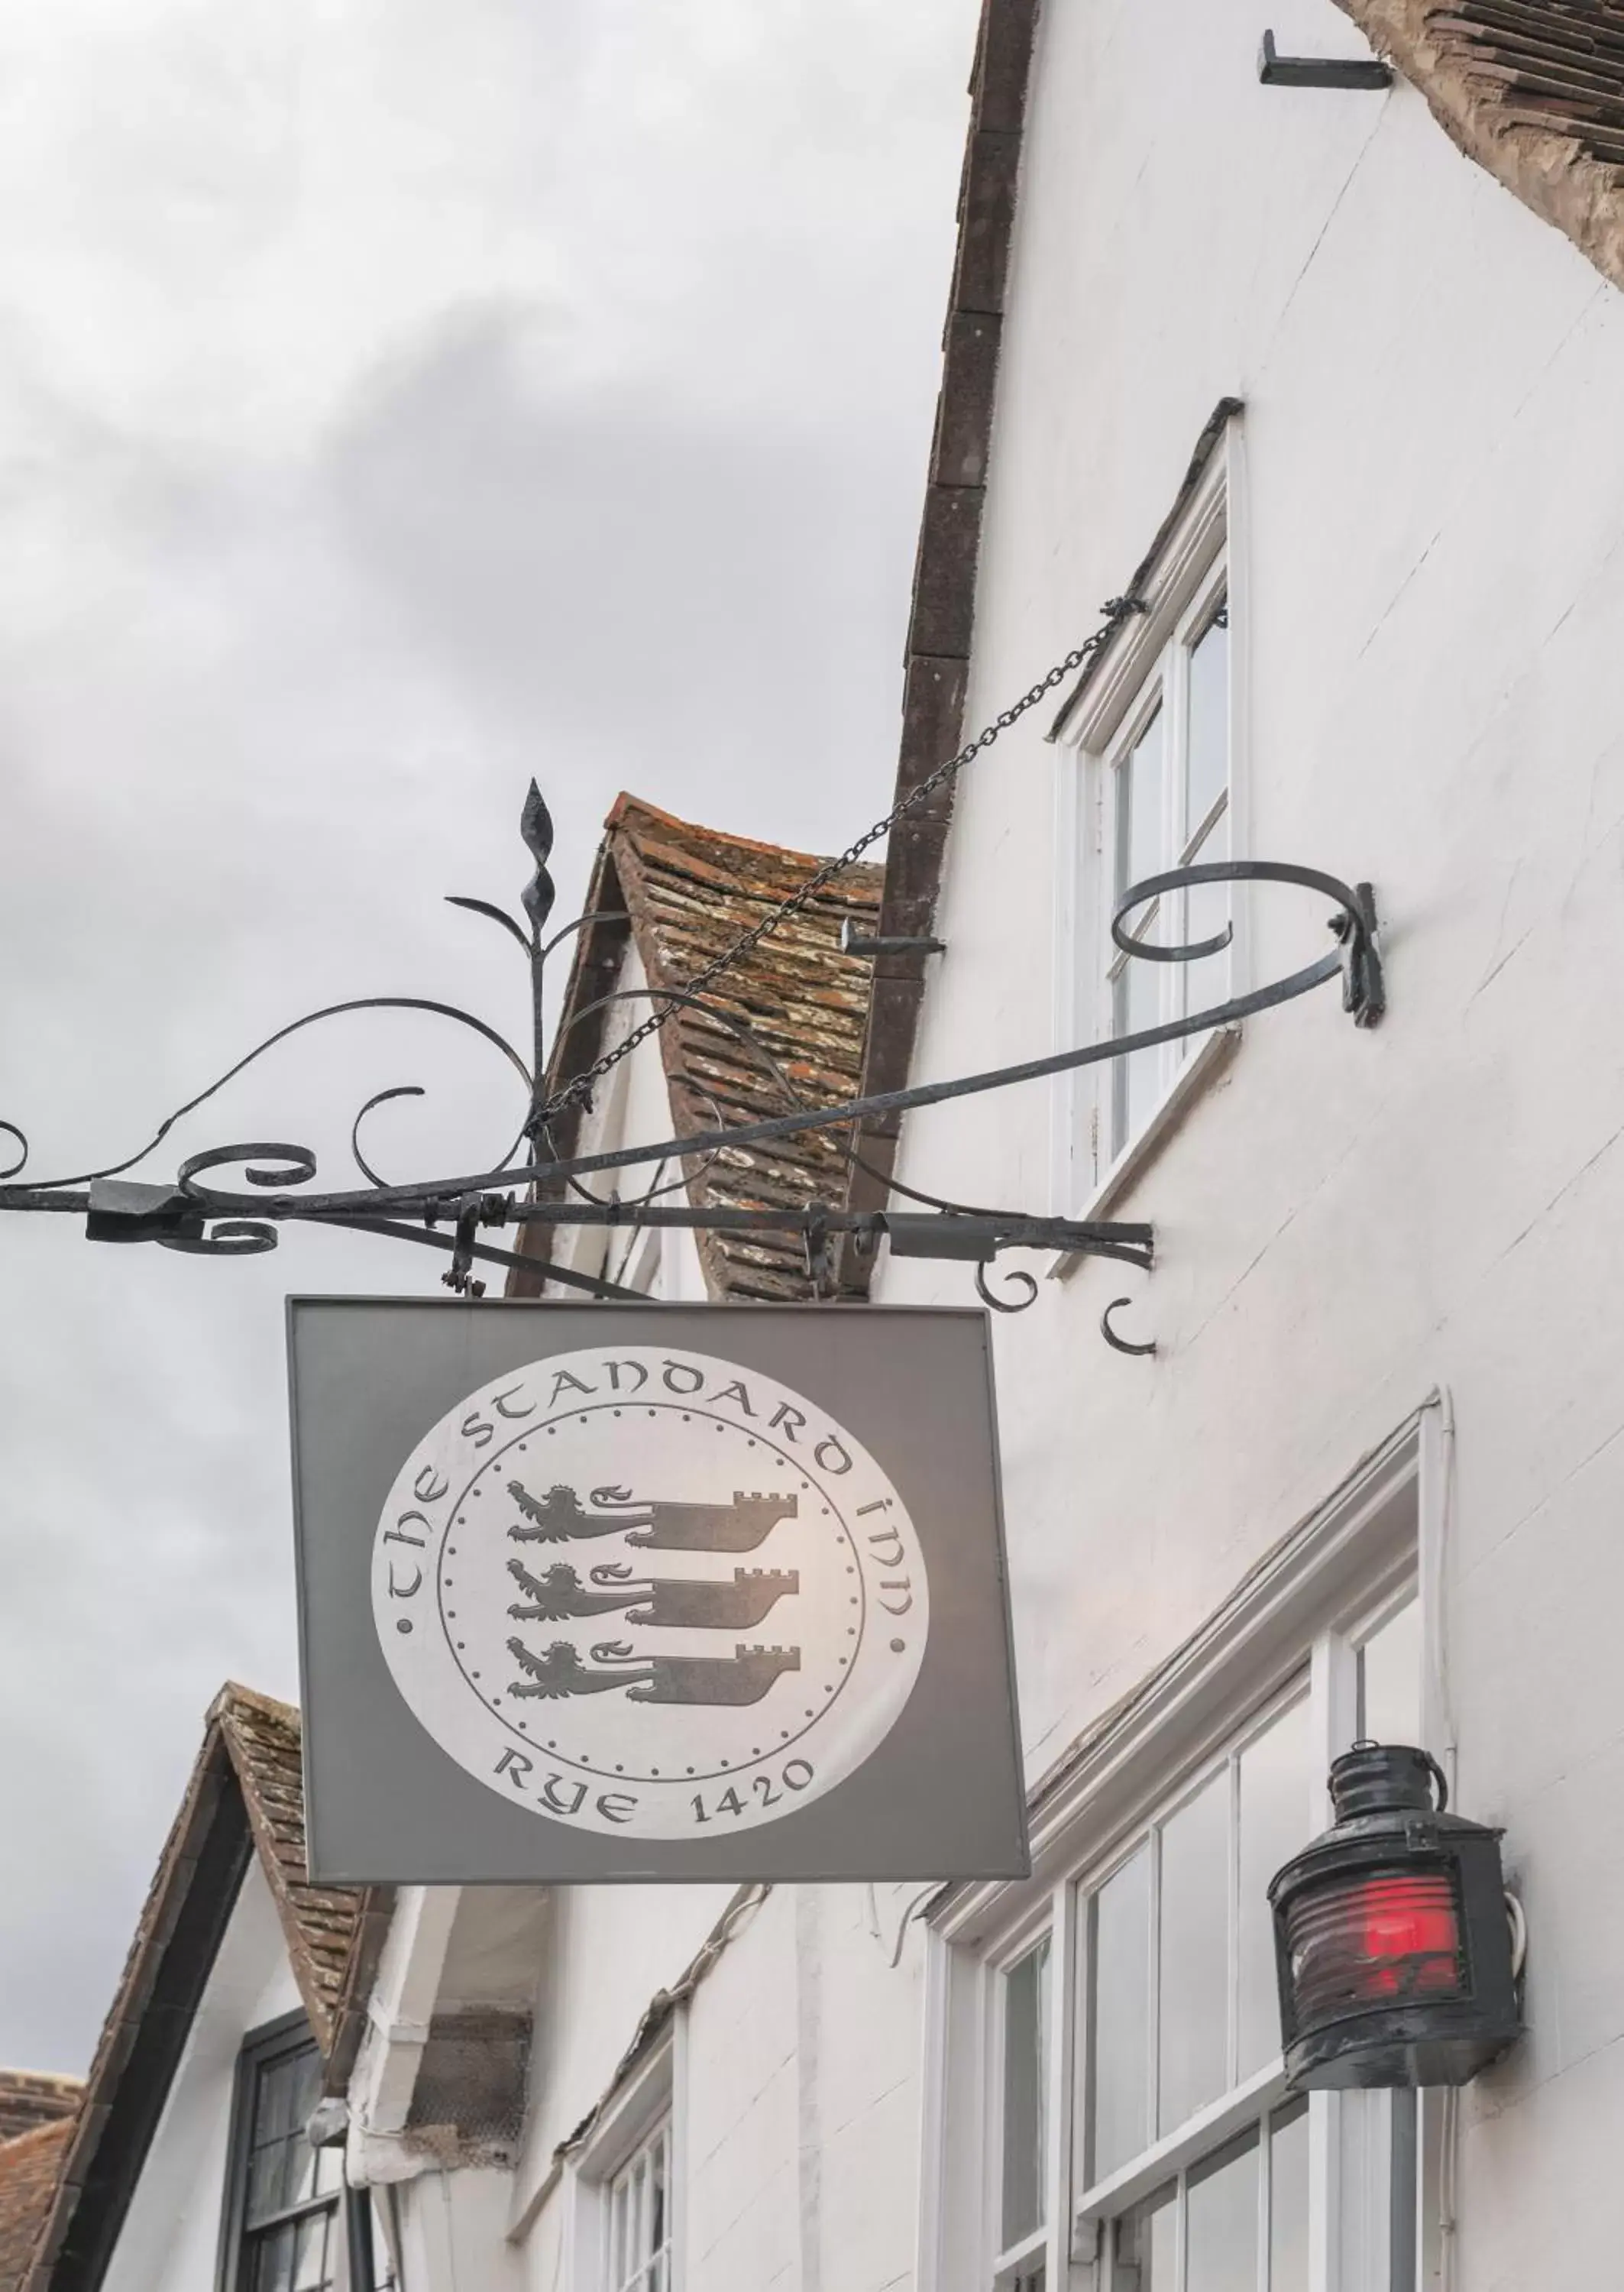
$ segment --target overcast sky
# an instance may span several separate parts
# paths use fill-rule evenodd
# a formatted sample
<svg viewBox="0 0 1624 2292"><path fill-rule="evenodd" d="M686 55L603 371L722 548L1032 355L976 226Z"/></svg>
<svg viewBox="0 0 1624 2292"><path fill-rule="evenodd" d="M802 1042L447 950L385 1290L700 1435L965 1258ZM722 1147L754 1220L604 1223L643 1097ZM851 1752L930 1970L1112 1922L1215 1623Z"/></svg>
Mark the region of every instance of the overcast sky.
<svg viewBox="0 0 1624 2292"><path fill-rule="evenodd" d="M28 1131L40 1178L113 1159L264 1033L316 1003L374 991L443 996L523 1032L522 964L495 930L439 903L447 891L514 901L529 871L516 819L532 771L554 811L561 916L575 910L603 813L621 787L703 821L827 851L884 808L895 761L902 643L949 267L975 0L91 0L0 1L0 1112ZM225 1678L296 1694L281 1298L290 1290L434 1291L436 1264L390 1243L293 1232L277 1255L237 1266L86 1245L70 1219L2 1223L0 1613L0 2065L84 2068L213 1694ZM343 1183L350 1116L374 1089L415 1078L431 1090L375 1118L373 1156L393 1176L478 1167L502 1149L519 1110L493 1054L402 1017L346 1020L277 1055L188 1125L158 1161L238 1138L306 1140Z"/></svg>

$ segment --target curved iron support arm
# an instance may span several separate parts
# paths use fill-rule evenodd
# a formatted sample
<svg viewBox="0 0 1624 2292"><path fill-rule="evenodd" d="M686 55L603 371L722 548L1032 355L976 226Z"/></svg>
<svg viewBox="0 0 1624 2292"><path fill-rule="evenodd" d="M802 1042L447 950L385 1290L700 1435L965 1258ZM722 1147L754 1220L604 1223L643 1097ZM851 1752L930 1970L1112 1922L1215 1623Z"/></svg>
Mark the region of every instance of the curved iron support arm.
<svg viewBox="0 0 1624 2292"><path fill-rule="evenodd" d="M811 1239L846 1231L869 1247L885 1234L898 1253L971 1260L982 1299L998 1311L1021 1311L1039 1292L1030 1274L1014 1273L1019 1300L989 1288L985 1268L1004 1248L1040 1248L1112 1257L1146 1268L1153 1243L1148 1226L1043 1218L974 1208L888 1179L892 1192L929 1204L932 1214L797 1208L656 1207L661 1178L630 1203L599 1201L582 1182L589 1175L654 1163L691 1171L696 1160L806 1133L838 1129L1084 1068L1224 1027L1298 997L1339 975L1345 1008L1361 1027L1377 1024L1386 1005L1371 887L1284 863L1244 860L1198 863L1146 878L1122 895L1111 922L1113 941L1132 958L1188 963L1224 950L1232 929L1187 945L1164 945L1129 928L1137 910L1170 893L1214 883L1261 882L1308 890L1334 900L1335 950L1285 976L1213 1006L1124 1036L947 1080L914 1085L824 1108L796 1106L789 1077L739 1023L686 989L665 989L663 1002L703 1009L758 1054L792 1110L756 1120L565 1158L539 1156L547 1128L542 1099L541 981L545 955L591 916L543 941L554 893L546 866L552 824L533 783L523 826L536 872L524 896L529 937L503 911L471 899L454 902L490 916L527 946L531 958L536 1062L530 1068L494 1029L459 1007L421 997L371 997L326 1006L277 1031L169 1118L139 1152L102 1170L37 1184L0 1183L0 1210L86 1209L92 1239L149 1239L197 1254L239 1255L275 1246L277 1224L292 1219L374 1231L451 1252L453 1287L466 1287L474 1259L527 1268L537 1262L473 1239L476 1223L621 1223L799 1231ZM122 1174L153 1152L176 1124L277 1044L326 1018L371 1008L417 1010L453 1019L499 1048L527 1087L531 1156L482 1173L406 1185L383 1184L360 1152L359 1125L375 1106L420 1091L404 1085L374 1094L357 1118L351 1144L370 1190L313 1193L317 1161L306 1147L284 1143L221 1146L186 1158L173 1189L121 1182ZM548 1266L546 1278L601 1295L632 1296L615 1283ZM237 1165L253 1193L229 1192L202 1183L207 1173ZM1138 1354L1155 1350L1119 1336L1111 1324L1120 1299L1106 1309L1101 1330L1115 1350ZM14 1124L0 1122L21 1152L4 1174L14 1178L27 1159L27 1141ZM401 1222L456 1219L454 1239ZM553 1198L518 1201L511 1190L544 1184ZM847 1159L863 1166L854 1140Z"/></svg>

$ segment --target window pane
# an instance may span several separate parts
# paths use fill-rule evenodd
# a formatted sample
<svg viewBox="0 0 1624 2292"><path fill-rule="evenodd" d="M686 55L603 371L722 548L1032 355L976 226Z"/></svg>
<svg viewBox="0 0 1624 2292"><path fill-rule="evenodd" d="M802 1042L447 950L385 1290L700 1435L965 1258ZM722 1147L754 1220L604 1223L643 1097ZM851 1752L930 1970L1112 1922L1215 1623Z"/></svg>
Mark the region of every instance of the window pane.
<svg viewBox="0 0 1624 2292"><path fill-rule="evenodd" d="M1047 1938L1004 1976L1003 2175L1001 2249L1016 2243L1044 2223L1047 2138L1046 2071L1050 1945Z"/></svg>
<svg viewBox="0 0 1624 2292"><path fill-rule="evenodd" d="M251 2282L253 2292L291 2292L296 2240L296 2227L292 2224L269 2232L252 2248Z"/></svg>
<svg viewBox="0 0 1624 2292"><path fill-rule="evenodd" d="M1281 2042L1272 1920L1266 1896L1268 1880L1307 1841L1310 1776L1309 1713L1306 1699L1286 1712L1242 1754L1240 1760L1239 1917L1239 2077L1244 2079L1279 2053Z"/></svg>
<svg viewBox="0 0 1624 2292"><path fill-rule="evenodd" d="M280 2209L283 2173L283 2143L277 2143L260 2149L254 2153L250 2163L247 2203L247 2219L250 2225Z"/></svg>
<svg viewBox="0 0 1624 2292"><path fill-rule="evenodd" d="M1258 2138L1255 2129L1204 2164L1191 2170L1186 2194L1186 2292L1256 2292L1258 2276Z"/></svg>
<svg viewBox="0 0 1624 2292"><path fill-rule="evenodd" d="M1231 886L1226 882L1191 887L1184 895L1184 922L1178 935L1186 945L1218 938L1231 923ZM1230 953L1227 947L1216 953L1179 967L1176 974L1183 999L1180 1008L1185 1013L1210 1008L1225 1000L1229 991ZM1228 815L1221 812L1199 846L1189 855L1192 864L1222 861L1229 856ZM1187 1057L1200 1047L1200 1038L1186 1038L1178 1047L1179 1056Z"/></svg>
<svg viewBox="0 0 1624 2292"><path fill-rule="evenodd" d="M613 2188L610 2199L609 2244L609 2281L613 2292L619 2292L625 2278L625 2220L627 2191L623 2183Z"/></svg>
<svg viewBox="0 0 1624 2292"><path fill-rule="evenodd" d="M1167 839L1162 820L1164 714L1161 706L1116 769L1115 888L1119 892L1167 866Z"/></svg>
<svg viewBox="0 0 1624 2292"><path fill-rule="evenodd" d="M1177 2292L1177 2185L1172 2183L1116 2221L1113 2284L1123 2292Z"/></svg>
<svg viewBox="0 0 1624 2292"><path fill-rule="evenodd" d="M1228 1772L1226 1769L1162 1828L1160 1964L1159 2130L1165 2134L1226 2089L1228 1988Z"/></svg>
<svg viewBox="0 0 1624 2292"><path fill-rule="evenodd" d="M1419 1746L1421 1671L1420 1615L1419 1601L1412 1599L1373 1634L1360 1651L1360 1735L1381 1742Z"/></svg>
<svg viewBox="0 0 1624 2292"><path fill-rule="evenodd" d="M1194 837L1228 782L1228 632L1216 618L1209 623L1188 652L1189 726L1186 773L1185 841Z"/></svg>
<svg viewBox="0 0 1624 2292"><path fill-rule="evenodd" d="M1147 2064L1149 2022L1150 1855L1143 1846L1092 1898L1090 1924L1090 2153L1086 2179L1092 2184L1113 2172L1147 2145Z"/></svg>
<svg viewBox="0 0 1624 2292"><path fill-rule="evenodd" d="M1304 2098L1271 2119L1270 2199L1270 2261L1269 2292L1308 2292L1308 2103Z"/></svg>
<svg viewBox="0 0 1624 2292"><path fill-rule="evenodd" d="M607 2193L607 2272L609 2292L663 2292L668 2272L663 2256L670 2251L670 2128L667 2123L652 2135L611 2182Z"/></svg>
<svg viewBox="0 0 1624 2292"><path fill-rule="evenodd" d="M256 2101L254 2138L257 2143L271 2140L285 2133L292 2124L297 2067L293 2057L285 2056L269 2062L259 2071Z"/></svg>
<svg viewBox="0 0 1624 2292"><path fill-rule="evenodd" d="M298 2224L293 2292L325 2292L329 2281L326 2262L330 2216L323 2214Z"/></svg>
<svg viewBox="0 0 1624 2292"><path fill-rule="evenodd" d="M662 2135L655 2144L651 2163L650 2203L650 2251L657 2254L664 2250L667 2231L666 2210L666 2172L667 2168L665 2135Z"/></svg>
<svg viewBox="0 0 1624 2292"><path fill-rule="evenodd" d="M1161 1087L1161 1053L1154 1045L1112 1061L1112 1156L1118 1154L1141 1130L1155 1105ZM1161 967L1143 958L1125 957L1112 983L1112 1033L1116 1038L1153 1026L1161 1021Z"/></svg>

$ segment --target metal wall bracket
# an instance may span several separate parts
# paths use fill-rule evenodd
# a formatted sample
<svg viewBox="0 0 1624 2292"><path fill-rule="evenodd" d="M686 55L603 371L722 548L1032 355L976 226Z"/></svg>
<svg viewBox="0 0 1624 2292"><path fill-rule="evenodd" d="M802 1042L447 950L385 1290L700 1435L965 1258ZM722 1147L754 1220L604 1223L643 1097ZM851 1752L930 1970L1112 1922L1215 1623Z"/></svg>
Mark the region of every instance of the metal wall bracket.
<svg viewBox="0 0 1624 2292"><path fill-rule="evenodd" d="M1262 85L1342 90L1384 90L1393 85L1394 75L1391 66L1378 59L1364 60L1279 56L1272 29L1264 30L1258 61L1258 77Z"/></svg>
<svg viewBox="0 0 1624 2292"><path fill-rule="evenodd" d="M870 957L913 954L938 954L946 952L945 942L938 938L925 936L877 936L864 934L848 917L841 925L840 943L842 953Z"/></svg>

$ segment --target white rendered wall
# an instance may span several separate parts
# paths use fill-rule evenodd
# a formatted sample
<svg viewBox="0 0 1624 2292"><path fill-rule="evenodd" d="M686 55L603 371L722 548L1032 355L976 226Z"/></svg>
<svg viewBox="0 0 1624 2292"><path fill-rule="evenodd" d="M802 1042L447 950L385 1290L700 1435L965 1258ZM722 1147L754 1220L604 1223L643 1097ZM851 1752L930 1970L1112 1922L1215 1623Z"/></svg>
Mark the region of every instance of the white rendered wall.
<svg viewBox="0 0 1624 2292"><path fill-rule="evenodd" d="M1507 1825L1507 1859L1530 1914L1529 2041L1464 2097L1459 2251L1465 2292L1549 2281L1553 2251L1574 2282L1603 2283L1617 2270L1609 2166L1623 2102L1624 1699L1613 1615L1624 1577L1624 1359L1615 1329L1624 1263L1624 1072L1616 1010L1624 921L1624 296L1449 144L1418 96L1262 89L1254 77L1260 17L1207 0L1055 0L1041 20L983 544L967 732L988 719L1089 628L1151 543L1202 424L1222 394L1245 399L1245 593L1231 640L1250 684L1251 738L1238 764L1242 851L1373 879L1386 928L1391 1013L1379 1032L1356 1034L1329 991L1251 1021L1237 1057L1113 1214L1155 1223L1159 1265L1148 1282L1100 1264L1047 1284L1034 1309L995 1328L1024 1731L1033 1776L1210 1612L1250 1563L1435 1387L1448 1387L1459 1430L1443 1616L1466 1811ZM962 780L915 1075L942 1077L1050 1049L1053 750L1037 711ZM910 1118L902 1174L953 1197L1035 1206L1049 1199L1049 1093L1041 1085ZM1279 892L1250 902L1255 977L1280 976L1324 948L1321 903ZM1269 11L1283 50L1347 49L1347 26L1327 0ZM1097 1334L1102 1307L1126 1290L1154 1362L1113 1355ZM888 1263L880 1296L963 1298L958 1277Z"/></svg>
<svg viewBox="0 0 1624 2292"><path fill-rule="evenodd" d="M671 1301L702 1301L706 1293L698 1250L692 1232L679 1228L643 1235L632 1229L562 1228L555 1253L559 1263L596 1272ZM658 1042L651 1037L620 1062L598 1087L593 1105L581 1125L577 1151L584 1155L667 1138L674 1133L670 1095ZM629 940L614 991L631 998L610 1006L603 1047L608 1050L648 1014L647 975L634 943ZM648 1163L591 1175L584 1182L600 1198L632 1200L657 1183L668 1184L680 1173ZM686 1206L687 1190L679 1188L660 1198L666 1207Z"/></svg>
<svg viewBox="0 0 1624 2292"><path fill-rule="evenodd" d="M1250 851L1374 879L1386 924L1392 1013L1378 1033L1356 1034L1330 991L1251 1022L1238 1054L1118 1209L1156 1223L1160 1263L1148 1283L1097 1265L1049 1284L1030 1314L995 1324L1024 1729L1033 1776L1218 1605L1252 1562L1440 1384L1459 1424L1444 1618L1466 1808L1508 1825L1507 1855L1531 1915L1530 2041L1465 2098L1459 2240L1463 2292L1564 2280L1602 2285L1616 2272L1607 2191L1624 2094L1624 1968L1616 1942L1624 1883L1624 1703L1614 1646L1624 1466L1624 1365L1612 1328L1624 1267L1624 1063L1613 1045L1624 942L1624 298L1450 145L1417 97L1260 89L1253 64L1262 19L1209 0L1054 0L1042 17L1005 339L967 730L984 722L1086 631L1146 551L1216 399L1244 398L1248 609L1233 633L1253 698L1241 800ZM881 2292L911 2280L921 2103L918 1939L888 1965L904 1897L871 1919L862 1889L783 1890L741 1933L693 1996L686 2039L687 2292ZM971 769L961 787L916 1073L942 1076L1049 1049L1055 752L1034 717ZM717 1910L717 1895L611 1890L565 1895L539 1994L531 2139L512 2192L527 2292L558 2292L565 2180L550 2179L553 2148L599 2097L650 1998L680 1972ZM1037 1087L912 1118L902 1174L961 1198L1049 1202L1049 1099ZM1250 909L1257 976L1295 968L1325 945L1320 904L1282 892ZM1331 0L1287 0L1269 11L1282 49L1346 52L1353 44ZM1097 1335L1101 1307L1126 1289L1155 1362L1115 1357ZM965 1299L962 1273L883 1264L880 1297ZM666 1127L657 1069L647 1060L616 1113L624 1135ZM455 2280L482 2281L471 2245Z"/></svg>
<svg viewBox="0 0 1624 2292"><path fill-rule="evenodd" d="M298 2008L301 2004L272 1898L257 1860L249 1866L104 2280L103 2292L214 2292L227 2175L229 2138L236 2067L245 2034Z"/></svg>

